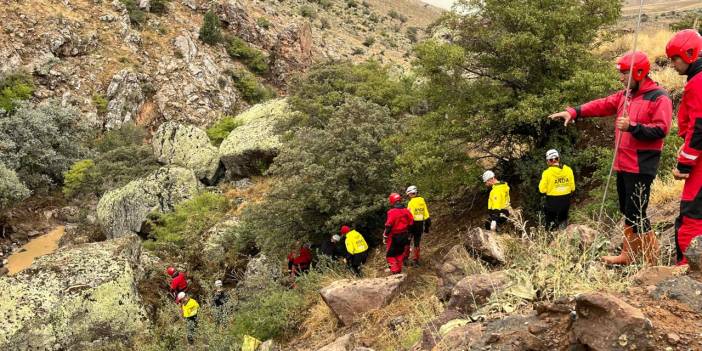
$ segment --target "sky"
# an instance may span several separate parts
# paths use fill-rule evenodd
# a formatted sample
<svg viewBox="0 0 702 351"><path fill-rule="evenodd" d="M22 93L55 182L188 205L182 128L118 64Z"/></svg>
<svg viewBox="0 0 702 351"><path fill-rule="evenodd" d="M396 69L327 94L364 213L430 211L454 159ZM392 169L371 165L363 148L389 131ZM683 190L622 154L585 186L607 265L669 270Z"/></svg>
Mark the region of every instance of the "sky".
<svg viewBox="0 0 702 351"><path fill-rule="evenodd" d="M450 9L451 5L453 4L454 0L422 0L423 2L428 3L435 6L446 9Z"/></svg>

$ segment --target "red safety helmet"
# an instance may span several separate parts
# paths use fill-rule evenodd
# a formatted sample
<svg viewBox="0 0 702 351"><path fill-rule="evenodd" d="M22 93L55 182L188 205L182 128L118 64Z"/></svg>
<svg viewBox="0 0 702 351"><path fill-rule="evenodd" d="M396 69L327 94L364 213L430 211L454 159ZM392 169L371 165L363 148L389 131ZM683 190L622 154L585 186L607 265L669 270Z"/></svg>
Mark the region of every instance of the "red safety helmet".
<svg viewBox="0 0 702 351"><path fill-rule="evenodd" d="M389 201L390 205L394 205L402 199L401 195L397 193L391 193L389 196Z"/></svg>
<svg viewBox="0 0 702 351"><path fill-rule="evenodd" d="M640 51L634 52L627 52L621 57L617 60L617 69L623 72L627 72L631 69L632 79L635 81L642 81L647 75L650 71L650 63L649 59L646 54ZM632 55L633 57L633 70L632 67Z"/></svg>
<svg viewBox="0 0 702 351"><path fill-rule="evenodd" d="M696 61L702 49L702 38L696 30L690 29L686 29L676 33L669 41L666 46L666 55L671 59L676 56L679 56L685 63L690 64L695 61Z"/></svg>
<svg viewBox="0 0 702 351"><path fill-rule="evenodd" d="M351 231L350 227L345 225L341 227L340 232L341 235L344 235Z"/></svg>
<svg viewBox="0 0 702 351"><path fill-rule="evenodd" d="M170 276L173 276L175 274L176 270L174 267L171 266L166 269L166 274Z"/></svg>

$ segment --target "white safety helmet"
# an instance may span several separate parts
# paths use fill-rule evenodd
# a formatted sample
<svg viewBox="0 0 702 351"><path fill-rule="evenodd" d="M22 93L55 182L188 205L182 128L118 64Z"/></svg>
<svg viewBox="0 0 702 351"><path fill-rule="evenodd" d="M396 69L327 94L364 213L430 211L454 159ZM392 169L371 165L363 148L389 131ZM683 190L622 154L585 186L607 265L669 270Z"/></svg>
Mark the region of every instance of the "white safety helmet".
<svg viewBox="0 0 702 351"><path fill-rule="evenodd" d="M339 242L341 238L339 235L336 234L332 236L332 241L335 242Z"/></svg>
<svg viewBox="0 0 702 351"><path fill-rule="evenodd" d="M185 292L179 292L177 296L176 301L179 302L186 296Z"/></svg>
<svg viewBox="0 0 702 351"><path fill-rule="evenodd" d="M551 149L546 152L546 160L550 160L559 158L559 154L557 150L553 149Z"/></svg>
<svg viewBox="0 0 702 351"><path fill-rule="evenodd" d="M418 190L416 186L412 185L406 189L406 193L407 195L412 194L417 194L418 192Z"/></svg>
<svg viewBox="0 0 702 351"><path fill-rule="evenodd" d="M219 288L223 286L223 284L221 280L216 280L214 284L215 286L215 287Z"/></svg>
<svg viewBox="0 0 702 351"><path fill-rule="evenodd" d="M488 170L483 173L482 178L483 182L487 182L489 180L494 178L495 176L494 172L490 170Z"/></svg>

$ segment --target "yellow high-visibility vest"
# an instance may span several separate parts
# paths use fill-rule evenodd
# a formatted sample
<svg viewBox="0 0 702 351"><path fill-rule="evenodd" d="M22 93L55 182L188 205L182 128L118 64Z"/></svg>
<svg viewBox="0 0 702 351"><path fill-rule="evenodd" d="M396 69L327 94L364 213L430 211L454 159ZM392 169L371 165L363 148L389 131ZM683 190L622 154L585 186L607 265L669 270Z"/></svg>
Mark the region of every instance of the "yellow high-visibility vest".
<svg viewBox="0 0 702 351"><path fill-rule="evenodd" d="M426 220L430 218L429 212L425 201L422 197L416 196L418 197L411 198L407 206L413 216L415 221L421 221Z"/></svg>
<svg viewBox="0 0 702 351"><path fill-rule="evenodd" d="M188 318L197 315L199 307L200 307L198 302L194 299L193 298L189 298L188 302L183 305L182 307L183 317Z"/></svg>
<svg viewBox="0 0 702 351"><path fill-rule="evenodd" d="M509 191L510 189L507 183L501 182L493 185L489 195L488 204L488 210L499 210L506 209L510 204L510 198Z"/></svg>
<svg viewBox="0 0 702 351"><path fill-rule="evenodd" d="M548 168L542 173L542 177L539 186L539 191L548 196L558 196L567 195L575 191L575 184L573 172L571 168L565 165L561 167L557 166L552 166Z"/></svg>
<svg viewBox="0 0 702 351"><path fill-rule="evenodd" d="M356 254L364 252L369 248L365 240L361 234L355 230L352 230L346 234L345 244L348 252L351 254Z"/></svg>

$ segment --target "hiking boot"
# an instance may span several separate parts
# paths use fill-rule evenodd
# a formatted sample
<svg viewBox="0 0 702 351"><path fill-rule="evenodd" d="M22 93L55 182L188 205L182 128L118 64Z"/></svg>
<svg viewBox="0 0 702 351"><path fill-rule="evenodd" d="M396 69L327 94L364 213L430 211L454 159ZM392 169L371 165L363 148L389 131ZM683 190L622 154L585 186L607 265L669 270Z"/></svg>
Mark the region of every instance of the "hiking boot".
<svg viewBox="0 0 702 351"><path fill-rule="evenodd" d="M624 238L620 255L616 256L605 256L601 258L607 265L629 265L634 261L635 255L641 252L642 248L642 237L634 232L632 227L628 226L624 230Z"/></svg>

